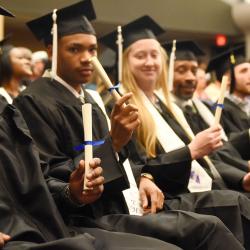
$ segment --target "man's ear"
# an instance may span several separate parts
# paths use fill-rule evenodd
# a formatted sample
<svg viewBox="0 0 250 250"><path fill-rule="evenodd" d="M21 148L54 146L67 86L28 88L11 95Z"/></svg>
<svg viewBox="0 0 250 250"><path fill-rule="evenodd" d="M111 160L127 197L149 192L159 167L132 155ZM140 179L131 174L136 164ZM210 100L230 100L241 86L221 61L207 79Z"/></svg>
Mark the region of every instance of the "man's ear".
<svg viewBox="0 0 250 250"><path fill-rule="evenodd" d="M52 45L51 44L47 46L47 51L49 59L50 58L52 58Z"/></svg>

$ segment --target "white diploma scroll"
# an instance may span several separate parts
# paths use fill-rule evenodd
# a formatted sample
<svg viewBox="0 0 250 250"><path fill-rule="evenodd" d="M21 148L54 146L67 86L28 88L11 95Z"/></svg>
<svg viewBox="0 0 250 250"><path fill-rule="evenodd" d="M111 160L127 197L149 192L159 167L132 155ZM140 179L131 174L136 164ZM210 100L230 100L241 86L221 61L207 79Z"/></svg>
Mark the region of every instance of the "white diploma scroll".
<svg viewBox="0 0 250 250"><path fill-rule="evenodd" d="M98 57L92 57L90 60L90 61L93 65L96 71L104 83L107 89L112 89L113 87L113 85L106 72L105 71L97 58ZM119 94L116 90L112 90L111 93L115 101L118 101L120 99L120 95Z"/></svg>
<svg viewBox="0 0 250 250"><path fill-rule="evenodd" d="M92 106L90 103L86 103L82 105L82 115L84 131L84 139L85 143L87 141L92 142ZM85 147L85 172L84 179L83 190L87 190L90 188L86 187L87 180L86 176L90 171L89 163L90 161L93 157L93 145L91 144L86 144Z"/></svg>
<svg viewBox="0 0 250 250"><path fill-rule="evenodd" d="M222 108L224 101L224 99L227 87L228 77L224 75L222 79L222 81L221 85L219 98L217 104L215 115L215 122L214 122L216 125L220 123L220 120L222 112L223 106Z"/></svg>

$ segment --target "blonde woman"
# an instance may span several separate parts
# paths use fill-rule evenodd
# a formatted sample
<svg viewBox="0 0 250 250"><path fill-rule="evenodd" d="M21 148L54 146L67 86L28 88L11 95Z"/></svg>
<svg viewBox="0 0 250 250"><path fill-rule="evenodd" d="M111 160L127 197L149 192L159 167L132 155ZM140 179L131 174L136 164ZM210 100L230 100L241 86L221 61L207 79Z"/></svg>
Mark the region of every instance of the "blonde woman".
<svg viewBox="0 0 250 250"><path fill-rule="evenodd" d="M216 126L200 133L191 140L193 135L179 109L173 104L171 104L167 83L167 66L166 64L167 58L166 54L154 35L152 31L152 26L148 26L145 21L138 21L134 26L130 24L122 27L124 43L123 62L123 76L122 83L124 92L132 92L133 96L130 101L138 107L141 124L136 133L137 149L131 150L131 158L137 153L137 161L140 157L142 152L146 155L147 160L145 164L148 171L159 172L155 181L166 193L164 197L169 198L169 195L182 194L176 199L167 200L166 203L171 209L179 209L204 213L208 213L216 215L223 220L241 242L243 242L241 235L247 235L250 228L250 221L247 221L247 229L241 227L242 217L250 216L250 204L247 198L239 193L228 191L224 191L200 192L212 190L212 179L209 175L198 162L193 160L199 159L208 154L222 145L220 134L220 127ZM101 42L112 48L115 48L115 36L114 32L102 38ZM242 211L243 201L248 204L248 211ZM240 219L234 221L232 226L231 219L232 215ZM236 208L229 211L228 206ZM198 191L200 193L187 193L191 192ZM140 147L140 154L138 151L138 144ZM192 168L189 167L192 161ZM172 166L168 164L172 161ZM159 166L154 168L151 166Z"/></svg>
<svg viewBox="0 0 250 250"><path fill-rule="evenodd" d="M166 63L167 59L166 53L154 36L153 32L148 29L138 31L138 26L149 27L158 33L159 29L152 25L148 25L145 21L139 20L134 27L130 23L123 28L124 45L123 62L123 79L122 84L124 92L132 92L133 96L130 101L138 107L141 123L136 133L136 138L141 150L146 154L147 158L153 161L153 165L159 165L154 159L158 156L160 164L166 163L171 163L178 164L178 173L175 168L170 168L167 178L168 182L162 177L167 177L160 174L161 181L157 183L162 189L166 189L170 192L176 194L187 190L187 186L190 174L190 166L191 160L198 159L214 150L222 145L220 138L220 129L218 128L208 130L196 136L191 142L182 126L189 127L185 123L185 119L180 117L180 111L177 115L178 109L174 105L175 111L173 111L173 106L170 101L168 88L166 83L167 81L167 67ZM115 34L111 33L101 39L101 42L114 49L116 44L111 42L115 40ZM172 135L165 142L163 138L168 136L165 131L167 124ZM159 128L159 119L164 119L163 123L168 123L163 125L163 129ZM185 142L182 144L174 142L178 137ZM156 90L161 90L161 98L155 94ZM137 34L133 34L136 29ZM163 187L160 182L164 182ZM203 188L203 191L209 189Z"/></svg>

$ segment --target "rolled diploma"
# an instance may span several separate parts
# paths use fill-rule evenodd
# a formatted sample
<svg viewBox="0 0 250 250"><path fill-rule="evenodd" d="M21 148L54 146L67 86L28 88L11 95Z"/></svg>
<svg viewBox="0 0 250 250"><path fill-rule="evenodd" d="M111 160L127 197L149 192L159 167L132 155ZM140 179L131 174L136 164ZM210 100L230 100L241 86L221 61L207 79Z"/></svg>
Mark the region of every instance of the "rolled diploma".
<svg viewBox="0 0 250 250"><path fill-rule="evenodd" d="M217 104L222 105L223 105L224 101L224 99L226 91L228 79L228 77L224 75L222 79L222 81L221 85L219 98ZM218 106L217 106L215 114L215 123L216 125L219 124L222 112L222 107Z"/></svg>
<svg viewBox="0 0 250 250"><path fill-rule="evenodd" d="M82 105L82 115L84 131L84 141L91 141L92 143L92 106L90 103L86 103ZM93 146L91 145L85 145L85 173L84 177L83 190L87 190L90 188L86 187L87 180L86 176L90 171L89 163L90 161L93 157Z"/></svg>
<svg viewBox="0 0 250 250"><path fill-rule="evenodd" d="M113 85L108 76L106 72L105 71L97 58L98 57L92 57L90 60L90 61L93 65L99 76L100 76L104 83L107 89L111 89L113 86ZM116 102L117 101L120 99L120 97L119 93L115 90L114 89L111 93Z"/></svg>

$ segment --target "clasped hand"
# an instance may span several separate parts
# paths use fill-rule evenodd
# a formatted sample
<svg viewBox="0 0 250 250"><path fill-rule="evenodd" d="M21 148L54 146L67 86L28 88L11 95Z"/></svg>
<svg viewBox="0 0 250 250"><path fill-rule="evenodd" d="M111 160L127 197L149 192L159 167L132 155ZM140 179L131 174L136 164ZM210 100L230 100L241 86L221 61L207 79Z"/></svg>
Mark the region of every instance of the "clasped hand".
<svg viewBox="0 0 250 250"><path fill-rule="evenodd" d="M90 161L90 170L86 177L87 181L86 185L89 189L83 191L83 186L85 170L85 165L84 160L81 160L77 169L73 171L70 177L69 184L70 196L73 201L79 204L88 204L96 201L101 195L104 189L104 178L102 175L103 170L102 169L100 165L101 164L101 160L99 158L95 158Z"/></svg>

